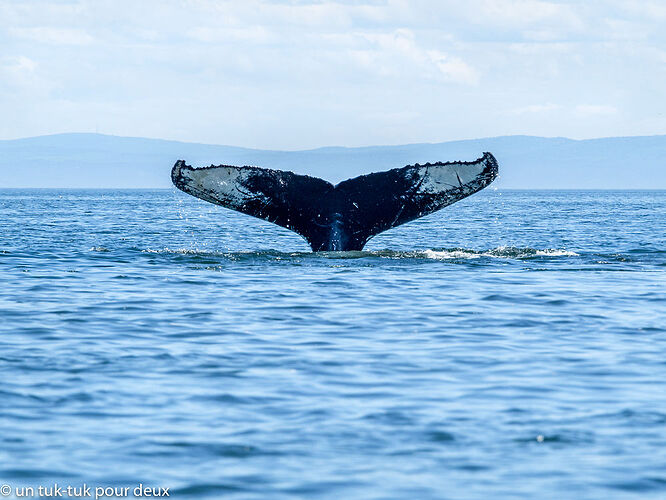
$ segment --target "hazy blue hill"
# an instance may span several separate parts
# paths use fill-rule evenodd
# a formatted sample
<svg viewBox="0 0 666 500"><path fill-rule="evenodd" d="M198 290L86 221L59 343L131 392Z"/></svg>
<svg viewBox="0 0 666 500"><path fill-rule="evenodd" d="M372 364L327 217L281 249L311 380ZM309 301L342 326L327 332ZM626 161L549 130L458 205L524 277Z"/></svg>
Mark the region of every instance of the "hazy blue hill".
<svg viewBox="0 0 666 500"><path fill-rule="evenodd" d="M248 164L290 170L320 177L336 182L359 174L428 161L474 160L485 151L491 151L499 160L501 177L494 185L505 188L614 188L619 189L648 188L666 189L666 136L606 138L580 141L563 138L546 138L527 136L510 136L438 143L351 148L329 147L303 151L272 151L151 139L120 137L95 134L60 134L0 142L0 167L3 171L0 187L44 187L157 188L170 186L169 170L177 159L184 159L193 166L225 163L235 165Z"/></svg>

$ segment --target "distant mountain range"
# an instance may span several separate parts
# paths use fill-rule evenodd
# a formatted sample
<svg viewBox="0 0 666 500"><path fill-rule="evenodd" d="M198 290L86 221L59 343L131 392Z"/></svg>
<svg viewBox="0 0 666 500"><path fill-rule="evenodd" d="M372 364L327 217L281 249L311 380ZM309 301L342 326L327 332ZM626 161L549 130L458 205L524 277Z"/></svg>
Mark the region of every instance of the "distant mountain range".
<svg viewBox="0 0 666 500"><path fill-rule="evenodd" d="M509 136L428 144L358 147L329 147L300 151L276 151L151 139L80 133L53 135L22 139L0 141L0 187L91 188L170 188L170 169L177 159L183 159L193 166L204 166L212 164L251 165L287 170L315 176L336 182L358 175L416 163L476 159L485 151L493 152L500 164L500 177L493 185L500 188L565 189L666 189L666 136L623 137L582 140L525 136Z"/></svg>

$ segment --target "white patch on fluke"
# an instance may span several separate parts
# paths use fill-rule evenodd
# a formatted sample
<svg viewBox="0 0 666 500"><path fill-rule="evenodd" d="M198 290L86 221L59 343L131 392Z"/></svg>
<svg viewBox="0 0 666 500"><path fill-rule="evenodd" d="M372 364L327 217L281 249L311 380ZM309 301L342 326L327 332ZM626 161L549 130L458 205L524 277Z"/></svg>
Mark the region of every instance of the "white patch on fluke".
<svg viewBox="0 0 666 500"><path fill-rule="evenodd" d="M436 194L449 189L456 189L463 188L469 183L476 179L483 171L486 166L485 162L480 162L475 164L452 164L427 166L421 182L417 192L419 194Z"/></svg>
<svg viewBox="0 0 666 500"><path fill-rule="evenodd" d="M253 174L251 170L247 170L222 166L217 168L203 169L181 169L181 175L186 181L186 186L203 197L210 198L217 203L223 201L225 205L232 207L239 207L251 200L257 200L263 203L270 203L270 198L263 192L251 192L243 188Z"/></svg>

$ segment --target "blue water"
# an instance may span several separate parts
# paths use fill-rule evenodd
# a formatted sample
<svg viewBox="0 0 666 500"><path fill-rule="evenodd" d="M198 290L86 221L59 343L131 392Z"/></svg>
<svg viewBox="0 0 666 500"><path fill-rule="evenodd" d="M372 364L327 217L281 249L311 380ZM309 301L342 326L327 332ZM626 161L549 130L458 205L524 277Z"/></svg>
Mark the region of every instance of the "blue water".
<svg viewBox="0 0 666 500"><path fill-rule="evenodd" d="M170 498L360 499L509 498L666 498L666 192L501 191L489 189L439 212L374 238L364 252L312 254L297 234L171 191L1 190L0 204L0 482L13 488L44 485L169 487Z"/></svg>

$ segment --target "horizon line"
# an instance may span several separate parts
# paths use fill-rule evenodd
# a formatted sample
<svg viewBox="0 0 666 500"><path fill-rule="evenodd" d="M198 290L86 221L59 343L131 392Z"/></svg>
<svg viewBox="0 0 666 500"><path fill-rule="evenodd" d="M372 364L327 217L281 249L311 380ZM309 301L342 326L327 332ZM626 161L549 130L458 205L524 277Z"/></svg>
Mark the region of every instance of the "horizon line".
<svg viewBox="0 0 666 500"><path fill-rule="evenodd" d="M81 191L177 191L174 185L170 187L139 187L135 188L121 187L0 187L0 192L5 191L36 190L58 190ZM537 191L560 192L564 191L593 192L599 191L630 192L666 192L666 188L523 188L500 187L492 190L505 192L510 191Z"/></svg>

